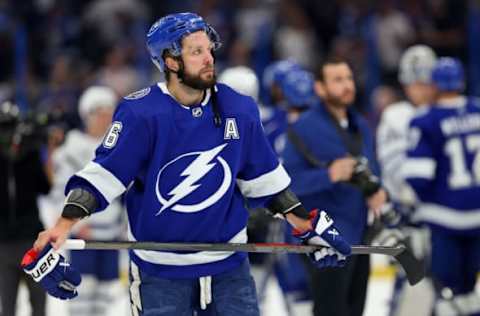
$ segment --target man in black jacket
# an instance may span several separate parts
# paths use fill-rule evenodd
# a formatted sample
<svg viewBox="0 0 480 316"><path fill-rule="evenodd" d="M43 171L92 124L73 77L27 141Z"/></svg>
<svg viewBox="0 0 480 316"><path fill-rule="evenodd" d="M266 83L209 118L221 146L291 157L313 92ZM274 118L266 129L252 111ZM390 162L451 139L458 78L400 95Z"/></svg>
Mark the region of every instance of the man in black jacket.
<svg viewBox="0 0 480 316"><path fill-rule="evenodd" d="M24 279L28 288L33 316L45 316L45 307L46 295L39 285L30 278L26 277L19 265L25 251L29 249L43 227L40 221L37 200L38 195L48 193L50 186L37 146L27 141L29 136L24 133L29 131L20 127L18 108L10 102L0 104L0 235L0 294L1 303L0 316L8 316L15 315L17 292L20 280ZM35 129L31 133L39 133Z"/></svg>

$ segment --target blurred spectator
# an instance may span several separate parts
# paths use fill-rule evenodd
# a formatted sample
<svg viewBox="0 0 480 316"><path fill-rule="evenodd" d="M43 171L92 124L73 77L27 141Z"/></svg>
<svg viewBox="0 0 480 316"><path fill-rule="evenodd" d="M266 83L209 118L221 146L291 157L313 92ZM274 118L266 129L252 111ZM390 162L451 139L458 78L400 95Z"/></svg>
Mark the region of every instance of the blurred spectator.
<svg viewBox="0 0 480 316"><path fill-rule="evenodd" d="M375 14L375 23L374 30L376 33L376 38L379 58L384 82L388 84L396 84L398 63L404 49L414 41L415 37L415 33L410 24L409 18L399 10L395 8L393 0L387 0L378 2Z"/></svg>
<svg viewBox="0 0 480 316"><path fill-rule="evenodd" d="M98 76L98 83L112 87L118 95L126 95L138 89L141 85L139 74L136 71L129 63L129 53L130 51L128 46L114 45L108 52L105 57L105 62L103 66L99 71Z"/></svg>
<svg viewBox="0 0 480 316"><path fill-rule="evenodd" d="M129 0L98 0L92 2L86 9L83 17L85 25L92 29L97 35L99 40L108 46L114 45L116 43L127 40L134 34L131 34L132 24L138 19L146 20L148 17L148 10L143 1Z"/></svg>
<svg viewBox="0 0 480 316"><path fill-rule="evenodd" d="M323 51L318 42L313 29L311 22L308 17L299 5L295 1L287 0L283 0L280 4L278 15L279 26L274 34L274 44L275 54L278 59L285 59L290 58L294 59L301 65L309 69L313 69L316 63L317 58L321 58Z"/></svg>
<svg viewBox="0 0 480 316"><path fill-rule="evenodd" d="M80 121L77 113L76 104L79 87L80 89L76 70L74 57L63 54L56 57L52 64L47 84L43 85L41 89L38 104L35 108L36 111L48 113L59 120L64 122L67 128L72 128L80 126Z"/></svg>

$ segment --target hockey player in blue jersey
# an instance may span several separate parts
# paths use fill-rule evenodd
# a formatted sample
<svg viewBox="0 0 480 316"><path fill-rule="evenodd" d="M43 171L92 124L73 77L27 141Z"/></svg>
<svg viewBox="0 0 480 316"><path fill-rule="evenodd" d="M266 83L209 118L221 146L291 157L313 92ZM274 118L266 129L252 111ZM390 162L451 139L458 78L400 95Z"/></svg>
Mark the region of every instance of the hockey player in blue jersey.
<svg viewBox="0 0 480 316"><path fill-rule="evenodd" d="M260 112L262 123L267 138L276 152L280 152L284 146L284 139L282 136L288 128L287 111L284 105L284 98L280 89L280 82L287 72L291 71L299 67L297 63L291 60L282 60L273 63L266 67L262 79L262 86L265 91L264 94L265 109Z"/></svg>
<svg viewBox="0 0 480 316"><path fill-rule="evenodd" d="M296 235L304 242L330 246L312 254L311 258L319 267L342 265L351 251L350 246L333 226L333 221L324 211L308 213L293 193L288 189L290 178L276 158L263 133L256 104L251 98L239 94L227 86L215 83L214 50L220 46L219 35L199 16L192 13L179 13L163 17L153 24L147 35L147 45L153 61L166 76L166 83L159 83L131 94L123 99L117 107L110 130L97 150L95 159L70 179L66 187L67 196L62 214L54 227L39 234L33 249L26 254L22 264L25 270L51 294L63 298L73 298L76 294L75 288L80 281L78 275L55 251L64 241L72 226L82 218L100 211L121 194L125 195L129 224L129 240L134 241L181 242L247 242L246 227L248 213L245 207L245 197L253 204L263 202L272 213L286 218L297 230ZM246 252L188 252L131 250L130 255L131 304L133 315L191 315L196 311L201 315L259 315L254 283L251 277Z"/></svg>
<svg viewBox="0 0 480 316"><path fill-rule="evenodd" d="M480 265L480 169L478 163L480 148L480 103L476 100L460 95L464 88L464 74L462 65L456 58L439 58L432 72L432 80L437 90L436 100L432 106L419 112L410 122L408 159L404 166L403 171L408 182L415 191L420 202L415 214L417 220L427 223L431 230L431 271L433 280L436 284L437 297L434 306L434 315L480 315L480 298L475 291L476 278Z"/></svg>
<svg viewBox="0 0 480 316"><path fill-rule="evenodd" d="M317 98L313 88L314 82L313 75L309 72L305 70L296 62L288 59L275 62L269 65L264 71L263 80L264 89L266 89L266 99L268 103L261 115L262 123L268 139L279 156L285 147L286 133L289 124L293 124L298 119L299 115L315 103Z"/></svg>

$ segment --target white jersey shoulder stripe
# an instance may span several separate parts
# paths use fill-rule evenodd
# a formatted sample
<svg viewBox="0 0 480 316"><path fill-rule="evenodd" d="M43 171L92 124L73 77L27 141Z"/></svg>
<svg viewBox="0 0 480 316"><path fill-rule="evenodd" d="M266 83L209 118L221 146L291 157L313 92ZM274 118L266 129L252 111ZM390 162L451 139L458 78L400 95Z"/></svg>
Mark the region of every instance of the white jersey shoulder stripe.
<svg viewBox="0 0 480 316"><path fill-rule="evenodd" d="M166 265L181 266L186 266L190 265L211 263L223 260L234 254L234 252L228 251L202 251L193 253L183 254L169 252L142 250L133 250L134 253L141 259L149 263ZM247 243L247 232L246 228L244 228L228 241L230 243ZM131 241L137 241L129 228L128 235L128 239Z"/></svg>
<svg viewBox="0 0 480 316"><path fill-rule="evenodd" d="M428 158L408 158L404 163L402 167L402 174L404 178L419 178L432 179L435 175L436 164L435 160Z"/></svg>
<svg viewBox="0 0 480 316"><path fill-rule="evenodd" d="M275 194L287 188L291 181L290 177L281 164L279 164L275 169L256 178L248 180L236 179L237 183L243 196L250 198L256 198L263 197Z"/></svg>
<svg viewBox="0 0 480 316"><path fill-rule="evenodd" d="M95 162L91 161L80 171L76 173L76 175L83 178L89 182L104 196L108 203L112 203L112 201L123 193L126 189L122 182L116 177L108 170L104 168L99 164Z"/></svg>
<svg viewBox="0 0 480 316"><path fill-rule="evenodd" d="M480 209L474 209L462 212L442 205L430 203L422 203L414 214L413 219L416 221L422 221L435 224L454 229L472 229L480 226Z"/></svg>

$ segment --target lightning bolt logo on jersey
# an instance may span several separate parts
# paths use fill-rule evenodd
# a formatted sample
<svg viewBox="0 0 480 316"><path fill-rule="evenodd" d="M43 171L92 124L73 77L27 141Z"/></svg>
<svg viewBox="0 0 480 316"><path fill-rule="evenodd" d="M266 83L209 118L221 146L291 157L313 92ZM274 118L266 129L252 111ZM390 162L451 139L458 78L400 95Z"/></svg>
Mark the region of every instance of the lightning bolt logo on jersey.
<svg viewBox="0 0 480 316"><path fill-rule="evenodd" d="M162 206L156 215L158 215L168 208L174 211L187 213L201 211L217 202L227 191L232 181L232 176L230 168L228 164L219 154L228 144L223 144L210 150L199 152L186 153L174 159L161 168L157 175L156 190L157 197ZM177 185L166 194L161 192L163 188L172 182L171 178L175 178L178 171L178 166L182 166L185 162L189 162L186 168L179 175L183 178ZM201 181L221 179L220 184L209 186L202 186L210 189L213 187L212 192L206 192L206 196L202 198L197 196L202 194L195 194L202 187ZM191 203L186 202L181 203L182 200L188 200L192 200ZM221 169L220 174L216 169ZM168 194L169 198L165 198ZM167 179L168 181L161 181Z"/></svg>
<svg viewBox="0 0 480 316"><path fill-rule="evenodd" d="M217 101L220 106L224 125L217 128L213 122L214 115L208 89L201 104L187 107L180 104L170 95L165 83L151 86L147 93L136 98L126 98L118 105L113 120L122 130L115 134L115 146L98 146L95 159L68 182L67 190L76 187L85 187L98 196L101 210L116 197L123 193L129 220L129 241L185 242L247 242L246 229L248 212L245 206L245 198L255 199L249 203L259 203L266 198L283 190L289 185L290 180L264 135L260 120L257 106L251 98L241 95L224 85L217 85ZM185 253L132 250L129 256L141 269L159 277L188 278L219 273L240 264L246 257L246 253L220 252L203 252ZM192 115L193 108L201 108L202 116Z"/></svg>

